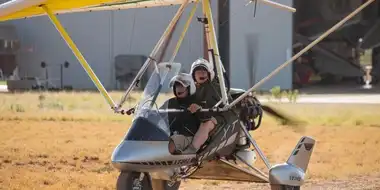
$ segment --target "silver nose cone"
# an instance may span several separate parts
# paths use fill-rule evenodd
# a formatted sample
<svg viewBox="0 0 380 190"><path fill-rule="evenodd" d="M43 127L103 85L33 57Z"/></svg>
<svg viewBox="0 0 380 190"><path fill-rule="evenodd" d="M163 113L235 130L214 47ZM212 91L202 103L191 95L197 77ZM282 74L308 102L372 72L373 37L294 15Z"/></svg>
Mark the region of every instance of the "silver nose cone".
<svg viewBox="0 0 380 190"><path fill-rule="evenodd" d="M117 146L112 155L111 159L114 167L120 170L125 170L142 171L146 172L158 169L163 169L174 168L183 165L190 164L195 155L170 155L168 148L168 141L138 141L124 140Z"/></svg>

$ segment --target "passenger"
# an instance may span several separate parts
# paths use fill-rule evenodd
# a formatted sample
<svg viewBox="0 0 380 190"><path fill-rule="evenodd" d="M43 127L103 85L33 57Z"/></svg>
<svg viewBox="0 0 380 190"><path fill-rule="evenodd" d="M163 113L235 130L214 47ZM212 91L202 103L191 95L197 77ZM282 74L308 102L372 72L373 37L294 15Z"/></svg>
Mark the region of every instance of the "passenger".
<svg viewBox="0 0 380 190"><path fill-rule="evenodd" d="M171 139L173 142L169 144L169 151L172 153L179 153L187 147L192 141L192 139L198 128L200 124L200 121L195 115L188 112L178 112L174 113L169 113L169 122L171 134ZM192 103L196 102L195 95L196 89L194 81L191 75L184 73L180 73L171 79L169 85L173 90L175 97L168 101L168 108L173 109L182 109L186 110Z"/></svg>
<svg viewBox="0 0 380 190"><path fill-rule="evenodd" d="M189 106L189 110L192 114L196 112L203 107L204 108L211 108L215 106L221 99L221 93L219 85L215 80L215 73L213 69L213 65L206 60L201 58L199 58L192 64L190 73L196 84L195 102ZM196 153L200 148L207 140L210 132L214 129L216 125L222 123L223 119L220 114L204 112L201 112L196 114L201 122L200 126L193 139L192 144L182 153ZM201 104L196 103L201 101Z"/></svg>

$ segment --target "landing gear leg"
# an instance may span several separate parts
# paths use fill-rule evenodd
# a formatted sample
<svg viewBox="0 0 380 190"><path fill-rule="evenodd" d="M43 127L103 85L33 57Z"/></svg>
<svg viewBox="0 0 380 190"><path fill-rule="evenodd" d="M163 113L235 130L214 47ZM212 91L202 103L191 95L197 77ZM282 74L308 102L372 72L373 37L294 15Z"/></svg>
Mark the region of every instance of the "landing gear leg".
<svg viewBox="0 0 380 190"><path fill-rule="evenodd" d="M272 167L256 143L247 130L243 122L240 121L241 125L240 126L250 142L254 147L268 168L269 170L268 181L271 186L271 190L299 190L304 181L305 174L310 158L315 142L315 140L310 137L302 137L297 144L295 148L286 162L282 164L277 164Z"/></svg>
<svg viewBox="0 0 380 190"><path fill-rule="evenodd" d="M247 132L246 126L241 120L240 122L240 126L242 130L245 134L247 138L254 147L255 149L258 153L261 158L264 162L268 169L272 168L271 167L270 163L269 162L259 147L256 142L251 136L248 131Z"/></svg>

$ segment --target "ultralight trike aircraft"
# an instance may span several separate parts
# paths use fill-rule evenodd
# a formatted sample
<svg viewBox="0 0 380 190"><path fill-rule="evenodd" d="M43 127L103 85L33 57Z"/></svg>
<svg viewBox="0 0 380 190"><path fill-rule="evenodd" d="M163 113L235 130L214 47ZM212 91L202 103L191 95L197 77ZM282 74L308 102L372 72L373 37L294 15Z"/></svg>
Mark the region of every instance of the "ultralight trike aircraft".
<svg viewBox="0 0 380 190"><path fill-rule="evenodd" d="M145 190L152 189L174 190L179 188L182 179L204 179L242 181L260 183L269 183L272 189L299 189L304 182L307 168L315 143L313 138L305 136L301 137L285 163L271 165L249 132L259 128L264 111L284 120L290 120L267 106L261 104L252 93L256 88L319 42L375 0L368 0L346 17L251 88L247 90L235 89L230 87L229 81L221 62L212 15L210 0L79 0L13 0L0 5L0 21L10 20L44 15L48 16L89 76L115 113L134 115L133 123L123 139L113 152L111 159L114 167L121 171L117 183L117 189L130 190L141 189ZM58 20L55 14L91 11L114 10L160 6L170 5L180 5L179 9L128 89L119 104L115 104L77 47ZM213 64L221 92L220 102L211 108L204 108L199 111L206 112L223 113L224 120L196 154L174 154L169 152L170 136L170 114L176 114L187 111L180 109L169 109L165 103L158 106L157 101L168 88L170 78L178 74L182 64L174 62L175 57L195 12L198 3L202 3L204 18L198 18L205 28L208 51L208 61ZM167 42L184 10L191 3L195 3L172 56L169 61L161 61L158 55ZM142 98L135 107L125 110L121 108L130 93L138 83L149 67L153 67L153 71L144 89ZM295 12L294 8L266 0L254 0L288 11ZM256 153L260 156L268 169L268 174L255 167Z"/></svg>

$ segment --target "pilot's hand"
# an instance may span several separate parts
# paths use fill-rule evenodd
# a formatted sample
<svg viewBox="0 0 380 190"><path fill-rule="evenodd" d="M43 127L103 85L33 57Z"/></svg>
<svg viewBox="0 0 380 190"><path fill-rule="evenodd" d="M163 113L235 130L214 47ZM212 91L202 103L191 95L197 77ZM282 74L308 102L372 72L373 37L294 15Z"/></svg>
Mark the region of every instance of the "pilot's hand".
<svg viewBox="0 0 380 190"><path fill-rule="evenodd" d="M201 106L200 106L196 104L191 104L188 109L191 113L194 113L201 109Z"/></svg>

